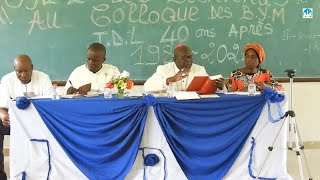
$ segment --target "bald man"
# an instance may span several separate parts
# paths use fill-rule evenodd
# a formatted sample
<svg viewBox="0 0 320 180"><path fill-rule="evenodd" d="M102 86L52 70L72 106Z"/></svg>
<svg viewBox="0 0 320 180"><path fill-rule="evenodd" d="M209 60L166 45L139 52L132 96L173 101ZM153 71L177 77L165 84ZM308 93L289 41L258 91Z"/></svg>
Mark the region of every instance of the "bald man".
<svg viewBox="0 0 320 180"><path fill-rule="evenodd" d="M98 91L102 92L107 84L112 78L120 75L118 68L112 65L105 63L106 59L106 50L105 46L99 43L93 43L88 47L87 54L86 63L76 68L71 74L65 86L66 94L76 94L74 93L86 94L90 91Z"/></svg>
<svg viewBox="0 0 320 180"><path fill-rule="evenodd" d="M23 54L16 57L14 61L14 71L4 76L1 81L0 88L0 115L1 119L0 128L0 180L6 178L6 174L4 172L4 166L3 161L4 159L2 151L3 149L3 141L4 135L10 135L10 121L8 113L8 101L16 98L21 96L33 94L39 96L51 96L53 92L53 89L51 81L48 75L42 72L33 69L33 65L31 60L29 56Z"/></svg>
<svg viewBox="0 0 320 180"><path fill-rule="evenodd" d="M204 67L193 63L193 57L192 50L188 46L184 44L179 44L174 50L173 62L163 65L158 66L156 72L145 82L144 86L144 90L148 92L162 91L167 89L168 84L171 82L175 88L175 89L179 91L186 90L189 85L195 76L208 76L208 75ZM221 89L223 88L223 79L220 79L215 82L215 85Z"/></svg>

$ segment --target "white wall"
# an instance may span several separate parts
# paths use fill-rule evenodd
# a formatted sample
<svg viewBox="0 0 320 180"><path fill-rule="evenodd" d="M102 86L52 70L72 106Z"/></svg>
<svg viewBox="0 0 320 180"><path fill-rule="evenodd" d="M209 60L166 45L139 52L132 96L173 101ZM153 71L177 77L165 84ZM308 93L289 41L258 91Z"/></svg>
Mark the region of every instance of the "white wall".
<svg viewBox="0 0 320 180"><path fill-rule="evenodd" d="M319 117L320 109L320 96L319 92L320 88L320 82L314 83L293 83L293 95L292 99L293 105L293 109L296 115L295 119L296 119L299 128L302 141L320 141L320 115ZM290 83L283 83L287 92L290 98Z"/></svg>

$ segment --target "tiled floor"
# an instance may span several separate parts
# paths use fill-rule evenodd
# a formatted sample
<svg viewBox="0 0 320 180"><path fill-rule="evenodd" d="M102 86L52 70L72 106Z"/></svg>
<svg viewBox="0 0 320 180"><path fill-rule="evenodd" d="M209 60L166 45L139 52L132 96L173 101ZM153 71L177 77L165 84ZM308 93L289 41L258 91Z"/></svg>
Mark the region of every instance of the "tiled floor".
<svg viewBox="0 0 320 180"><path fill-rule="evenodd" d="M308 161L309 169L311 173L311 178L312 176L313 180L320 180L320 149L306 149L304 151ZM298 160L299 158L297 157L295 152L289 151L288 153L288 157L287 166L289 174L291 175L294 180L300 180L300 176L299 169ZM301 153L302 164L304 179L309 179L309 178L306 166L304 163L305 162L302 154Z"/></svg>
<svg viewBox="0 0 320 180"><path fill-rule="evenodd" d="M313 180L320 180L320 149L308 149L304 150L306 155ZM289 174L291 175L294 180L300 180L300 176L298 163L298 159L295 153L296 152L288 151L288 159L287 166ZM8 175L9 175L9 157L6 157L5 160L5 170ZM306 167L303 163L304 175L304 179L309 179L308 174L306 168ZM303 159L302 157L304 156L301 156L302 160Z"/></svg>

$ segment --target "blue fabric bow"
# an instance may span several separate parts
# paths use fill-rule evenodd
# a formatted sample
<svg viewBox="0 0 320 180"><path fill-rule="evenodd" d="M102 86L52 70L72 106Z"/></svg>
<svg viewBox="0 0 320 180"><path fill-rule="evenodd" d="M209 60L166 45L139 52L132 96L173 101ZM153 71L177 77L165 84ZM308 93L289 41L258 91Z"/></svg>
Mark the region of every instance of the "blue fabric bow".
<svg viewBox="0 0 320 180"><path fill-rule="evenodd" d="M268 87L267 87L262 91L262 95L267 99L268 111L268 117L270 122L275 123L281 120L284 115L284 113L279 103L283 101L285 97L284 96L283 94L279 94L277 91L273 90ZM279 117L277 119L273 118L271 114L271 110L270 106L271 106L270 102L272 103L276 103L278 107L278 111Z"/></svg>
<svg viewBox="0 0 320 180"><path fill-rule="evenodd" d="M23 96L24 97L19 97L16 101L16 105L18 108L19 109L23 110L27 108L30 104L30 100Z"/></svg>
<svg viewBox="0 0 320 180"><path fill-rule="evenodd" d="M262 91L262 95L264 95L266 99L271 101L273 103L278 102L282 102L284 100L284 96L283 94L279 94L277 91L273 90L268 87L267 87Z"/></svg>
<svg viewBox="0 0 320 180"><path fill-rule="evenodd" d="M144 164L147 166L152 166L156 165L159 161L159 157L155 154L148 154L144 159Z"/></svg>
<svg viewBox="0 0 320 180"><path fill-rule="evenodd" d="M152 106L156 105L158 101L157 98L156 99L153 95L149 94L144 97L144 101L147 106Z"/></svg>
<svg viewBox="0 0 320 180"><path fill-rule="evenodd" d="M146 180L146 166L152 166L156 165L159 161L159 157L155 154L148 154L146 158L144 154L145 153L145 149L150 149L159 151L162 155L163 157L163 161L164 175L163 180L167 179L166 178L166 173L167 175L166 168L167 170L166 165L166 158L162 150L157 148L145 147L141 147L143 148L138 149L142 151L142 156L144 160L143 176L143 180Z"/></svg>

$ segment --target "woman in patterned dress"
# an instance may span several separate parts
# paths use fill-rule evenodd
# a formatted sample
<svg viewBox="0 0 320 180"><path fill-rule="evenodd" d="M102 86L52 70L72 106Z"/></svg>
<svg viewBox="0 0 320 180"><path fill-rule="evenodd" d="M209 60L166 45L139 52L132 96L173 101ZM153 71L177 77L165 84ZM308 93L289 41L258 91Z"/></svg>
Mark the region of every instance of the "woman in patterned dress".
<svg viewBox="0 0 320 180"><path fill-rule="evenodd" d="M283 86L278 83L273 77L270 71L266 70L267 69L262 69L260 65L265 61L265 55L264 50L262 46L258 44L249 44L244 47L243 52L244 50L245 67L232 71L231 75L227 84L228 91L248 91L248 86L252 80L256 84L257 90L260 91L264 89L265 87L269 87L276 90L283 90Z"/></svg>

